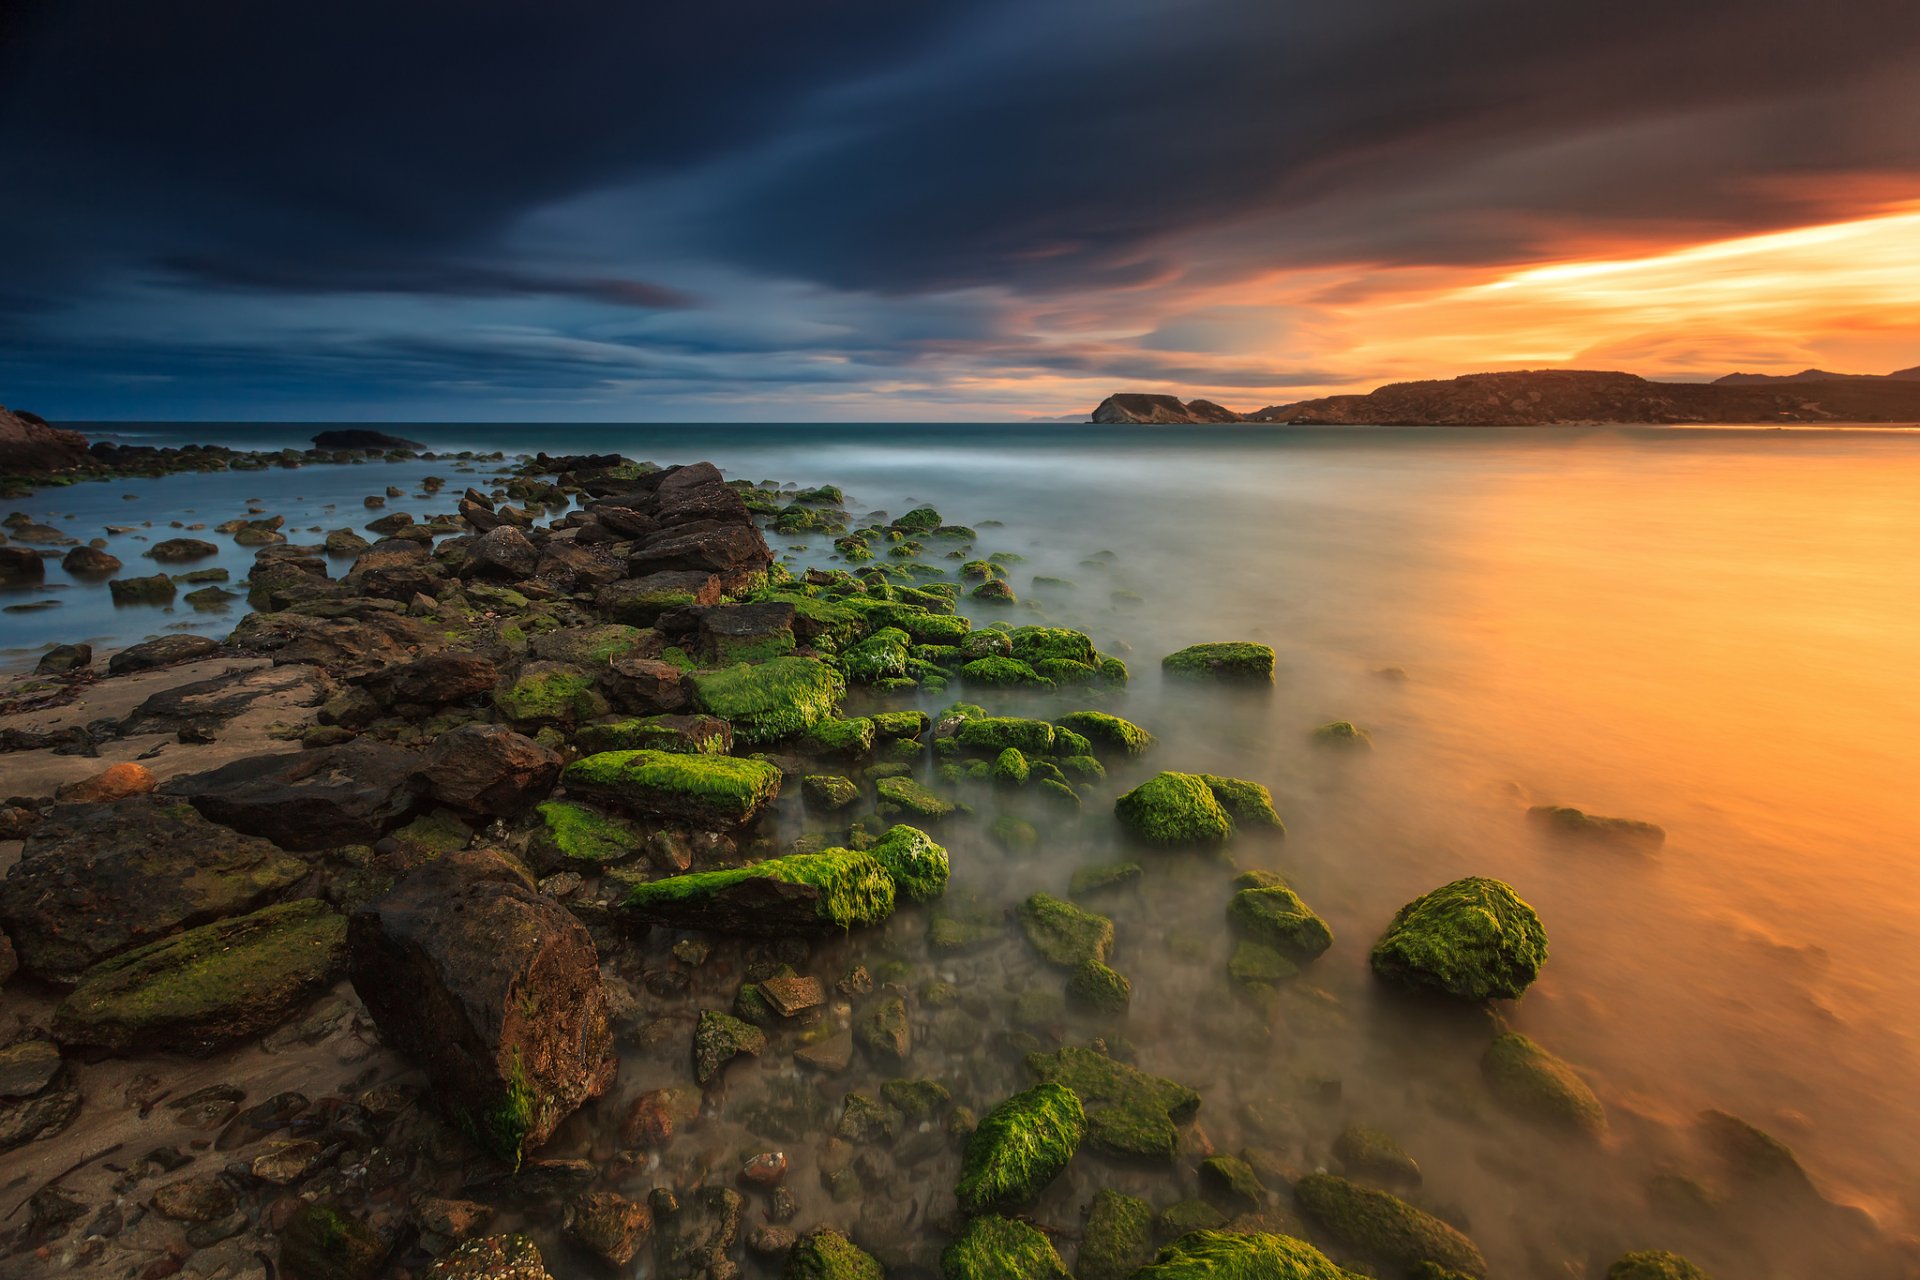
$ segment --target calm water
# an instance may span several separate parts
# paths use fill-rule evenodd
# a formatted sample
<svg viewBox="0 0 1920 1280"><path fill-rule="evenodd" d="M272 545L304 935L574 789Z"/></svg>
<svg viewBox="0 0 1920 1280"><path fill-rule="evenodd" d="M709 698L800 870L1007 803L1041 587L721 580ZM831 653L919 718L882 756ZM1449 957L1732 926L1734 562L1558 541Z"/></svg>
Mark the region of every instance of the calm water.
<svg viewBox="0 0 1920 1280"><path fill-rule="evenodd" d="M843 485L853 511L933 502L949 520L983 527L977 550L1021 552L1015 586L1132 663L1136 681L1115 707L1160 736L1151 767L1227 773L1270 784L1290 830L1284 846L1239 849L1242 864L1282 868L1338 939L1282 1007L1273 1034L1247 1034L1222 972L1226 869L1161 860L1139 893L1109 905L1119 932L1113 963L1136 982L1130 1038L1141 1064L1202 1089L1201 1129L1224 1152L1250 1142L1237 1105L1274 1097L1300 1111L1302 1163L1349 1117L1389 1128L1427 1169L1423 1202L1467 1223L1503 1276L1574 1275L1609 1248L1682 1248L1721 1275L1901 1275L1900 1265L1810 1221L1688 1227L1650 1209L1642 1185L1655 1172L1714 1175L1690 1134L1703 1107L1733 1111L1792 1144L1828 1196L1863 1209L1896 1237L1920 1228L1920 809L1909 795L1920 729L1920 434L1661 430L1457 431L1058 427L511 428L398 427L436 447L618 451L664 463L710 458L735 477ZM1598 1155L1517 1129L1487 1111L1476 1080L1485 1022L1423 1018L1381 999L1365 967L1366 948L1401 902L1466 873L1506 878L1539 910L1552 940L1552 960L1510 1021L1583 1069L1609 1108L1612 1133ZM360 496L454 470L445 461L74 486L14 504L90 538L107 523L219 522L255 496L297 529L364 524ZM108 606L103 588L73 585L46 612L0 614L0 643L17 663L51 642L89 637L114 644L176 626L221 633L235 618ZM1060 893L1073 866L1115 857L1105 817L1094 809L1033 858L1008 860L965 833L954 836L956 889L1008 904L1039 888ZM1271 697L1162 686L1158 656L1192 641L1245 638L1276 647L1281 672ZM1655 857L1542 843L1523 820L1527 804L1553 802L1662 823L1670 838ZM1064 1221L1100 1179L1172 1199L1165 1175L1081 1171L1040 1208ZM985 987L1024 982L1032 962L1016 946L939 970ZM1309 730L1339 717L1370 729L1376 750L1335 760L1309 746ZM153 439L303 444L310 428L172 428ZM151 572L128 534L111 540L132 573ZM1071 578L1076 589L1033 595L1032 574ZM647 1086L645 1065L627 1065L622 1092ZM1109 569L1081 564L1102 549L1118 553ZM220 557L241 579L247 552Z"/></svg>

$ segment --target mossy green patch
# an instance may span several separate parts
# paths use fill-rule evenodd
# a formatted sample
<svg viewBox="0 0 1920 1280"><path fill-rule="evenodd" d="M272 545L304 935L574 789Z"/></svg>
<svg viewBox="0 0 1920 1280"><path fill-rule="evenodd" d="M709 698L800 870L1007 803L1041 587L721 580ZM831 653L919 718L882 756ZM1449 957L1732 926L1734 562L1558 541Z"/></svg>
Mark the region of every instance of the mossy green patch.
<svg viewBox="0 0 1920 1280"><path fill-rule="evenodd" d="M1115 804L1115 815L1128 830L1147 843L1171 847L1212 845L1224 842L1233 832L1233 823L1202 776L1164 771L1119 797Z"/></svg>
<svg viewBox="0 0 1920 1280"><path fill-rule="evenodd" d="M990 687L1013 687L1046 685L1048 681L1029 664L1009 657L989 656L968 662L960 668L960 678L972 685Z"/></svg>
<svg viewBox="0 0 1920 1280"><path fill-rule="evenodd" d="M719 756L696 756L667 752L638 750L599 753L571 763L561 776L569 790L608 801L639 813L665 815L718 825L738 824L751 820L778 795L781 783L780 769L763 761Z"/></svg>
<svg viewBox="0 0 1920 1280"><path fill-rule="evenodd" d="M847 758L859 757L871 751L875 740L875 727L871 718L860 718L823 720L808 729L801 741L803 749L817 754Z"/></svg>
<svg viewBox="0 0 1920 1280"><path fill-rule="evenodd" d="M1182 1234L1156 1256L1151 1264L1134 1273L1129 1280L1361 1280L1356 1275L1341 1268L1307 1242L1285 1235L1260 1232L1233 1232L1202 1228Z"/></svg>
<svg viewBox="0 0 1920 1280"><path fill-rule="evenodd" d="M1145 1200L1104 1188L1094 1195L1086 1221L1074 1268L1076 1280L1127 1280L1152 1257L1153 1209Z"/></svg>
<svg viewBox="0 0 1920 1280"><path fill-rule="evenodd" d="M1017 913L1028 940L1046 961L1063 968L1075 969L1089 960L1106 961L1111 951L1115 931L1112 921L1045 893L1036 893L1021 903Z"/></svg>
<svg viewBox="0 0 1920 1280"><path fill-rule="evenodd" d="M844 776L832 775L807 775L802 778L802 798L807 808L832 813L846 808L859 801L860 793L858 785Z"/></svg>
<svg viewBox="0 0 1920 1280"><path fill-rule="evenodd" d="M1060 660L1091 667L1096 660L1096 651L1090 638L1084 633L1064 628L1037 626L1021 626L1008 632L1013 657L1034 664L1047 660Z"/></svg>
<svg viewBox="0 0 1920 1280"><path fill-rule="evenodd" d="M939 896L944 890L949 874L948 852L924 832L912 826L902 824L890 827L868 851L893 878L898 896L909 902L925 902Z"/></svg>
<svg viewBox="0 0 1920 1280"><path fill-rule="evenodd" d="M1494 1096L1507 1108L1527 1118L1590 1135L1598 1135L1606 1128L1605 1108L1574 1067L1519 1033L1508 1033L1495 1038L1483 1055L1482 1071Z"/></svg>
<svg viewBox="0 0 1920 1280"><path fill-rule="evenodd" d="M1331 748L1349 750L1365 750L1372 746L1371 734L1348 721L1335 721L1316 727L1311 736L1316 744Z"/></svg>
<svg viewBox="0 0 1920 1280"><path fill-rule="evenodd" d="M935 821L945 818L956 812L958 806L909 777L894 776L879 779L874 785L878 799L876 809L884 816L903 814Z"/></svg>
<svg viewBox="0 0 1920 1280"><path fill-rule="evenodd" d="M1023 785L1028 779L1031 770L1027 758L1015 747L1006 747L993 761L989 769L989 776L995 782L1004 785L1016 786Z"/></svg>
<svg viewBox="0 0 1920 1280"><path fill-rule="evenodd" d="M1663 1250L1633 1252L1625 1255L1610 1265L1606 1274L1606 1280L1712 1280L1708 1274L1682 1256Z"/></svg>
<svg viewBox="0 0 1920 1280"><path fill-rule="evenodd" d="M639 852L642 843L639 833L626 823L583 805L566 801L548 801L535 809L544 826L535 835L535 842L543 844L560 858L570 862L599 866L621 861Z"/></svg>
<svg viewBox="0 0 1920 1280"><path fill-rule="evenodd" d="M873 683L884 679L902 677L907 671L911 638L907 632L893 627L884 627L846 650L841 657L849 679L859 683Z"/></svg>
<svg viewBox="0 0 1920 1280"><path fill-rule="evenodd" d="M1275 874L1254 872L1235 880L1236 891L1227 908L1227 920L1236 930L1271 947L1298 965L1318 957L1332 945L1333 937L1327 924Z"/></svg>
<svg viewBox="0 0 1920 1280"><path fill-rule="evenodd" d="M1134 723L1109 713L1097 711L1081 711L1056 719L1055 725L1081 735L1095 752L1138 756L1148 750L1154 740L1150 733Z"/></svg>
<svg viewBox="0 0 1920 1280"><path fill-rule="evenodd" d="M833 716L845 691L841 675L820 661L797 657L781 657L756 665L742 664L716 671L695 673L692 678L695 695L705 709L732 722L737 740L751 745L792 737Z"/></svg>
<svg viewBox="0 0 1920 1280"><path fill-rule="evenodd" d="M1087 1132L1087 1118L1080 1099L1073 1090L1056 1083L1043 1083L1010 1097L982 1118L967 1146L956 1194L964 1210L974 1213L1032 1205L1049 1183L1063 1171Z"/></svg>
<svg viewBox="0 0 1920 1280"><path fill-rule="evenodd" d="M1483 1277L1487 1269L1483 1255L1469 1238L1446 1223L1387 1192L1363 1186L1332 1174L1310 1174L1299 1179L1294 1186L1295 1200L1304 1214L1340 1246L1366 1259L1407 1271L1423 1263L1434 1263L1470 1277Z"/></svg>
<svg viewBox="0 0 1920 1280"><path fill-rule="evenodd" d="M1202 773L1201 778L1222 807L1238 826L1265 826L1284 833L1284 826L1274 806L1271 794L1264 785L1239 779Z"/></svg>
<svg viewBox="0 0 1920 1280"><path fill-rule="evenodd" d="M1011 746L1028 756L1044 756L1052 750L1055 734L1053 726L1040 720L978 715L968 717L957 729L953 739L962 747L984 755L995 755Z"/></svg>
<svg viewBox="0 0 1920 1280"><path fill-rule="evenodd" d="M1468 1000L1519 997L1538 974L1548 955L1547 937L1536 913L1505 883L1490 878L1469 877L1441 887L1402 907L1371 952L1372 970L1384 980L1409 989L1437 991Z"/></svg>
<svg viewBox="0 0 1920 1280"><path fill-rule="evenodd" d="M1066 1268L1047 1236L1028 1223L991 1214L971 1217L941 1255L941 1280L1070 1280Z"/></svg>
<svg viewBox="0 0 1920 1280"><path fill-rule="evenodd" d="M892 912L895 899L894 879L880 863L868 853L836 848L811 854L793 854L743 867L703 871L631 885L622 901L623 908L641 918L670 923L700 920L703 910L728 894L747 898L745 914L752 915L753 881L772 881L811 888L808 910L818 924L844 929L881 922Z"/></svg>
<svg viewBox="0 0 1920 1280"><path fill-rule="evenodd" d="M882 739L917 739L930 727L930 718L925 712L913 710L872 714L869 718L874 724L876 737Z"/></svg>
<svg viewBox="0 0 1920 1280"><path fill-rule="evenodd" d="M837 1231L821 1228L801 1237L789 1252L781 1280L884 1280L885 1272L881 1264Z"/></svg>
<svg viewBox="0 0 1920 1280"><path fill-rule="evenodd" d="M574 745L585 754L642 749L684 753L724 755L731 743L726 725L711 717L664 715L632 717L580 726L574 736Z"/></svg>
<svg viewBox="0 0 1920 1280"><path fill-rule="evenodd" d="M1144 872L1140 864L1132 861L1122 861L1079 868L1073 872L1069 885L1069 896L1076 898L1088 897L1137 884Z"/></svg>
<svg viewBox="0 0 1920 1280"><path fill-rule="evenodd" d="M1090 957L1074 970L1068 981L1067 994L1069 1002L1080 1008L1107 1015L1115 1015L1125 1012L1130 1003L1132 987L1130 980L1101 961Z"/></svg>
<svg viewBox="0 0 1920 1280"><path fill-rule="evenodd" d="M1193 645L1166 656L1162 661L1163 670L1171 675L1235 681L1272 682L1276 662L1274 650L1267 645L1247 642L1219 642Z"/></svg>
<svg viewBox="0 0 1920 1280"><path fill-rule="evenodd" d="M495 691L494 704L503 718L519 723L543 722L569 724L606 714L606 700L595 690L592 677L576 669L547 667L534 663L533 667L510 684Z"/></svg>
<svg viewBox="0 0 1920 1280"><path fill-rule="evenodd" d="M1175 1122L1191 1116L1201 1104L1198 1093L1174 1081L1147 1074L1092 1050L1068 1046L1051 1053L1028 1053L1026 1067L1041 1079L1067 1086L1079 1097L1087 1111L1089 1140L1097 1149L1116 1155L1173 1160L1178 1150L1180 1136Z"/></svg>

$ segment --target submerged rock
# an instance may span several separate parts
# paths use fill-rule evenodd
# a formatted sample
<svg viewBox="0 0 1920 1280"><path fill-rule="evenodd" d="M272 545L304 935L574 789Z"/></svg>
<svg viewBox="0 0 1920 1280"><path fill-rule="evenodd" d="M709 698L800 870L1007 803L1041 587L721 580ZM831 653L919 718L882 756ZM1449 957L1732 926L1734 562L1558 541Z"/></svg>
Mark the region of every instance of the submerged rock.
<svg viewBox="0 0 1920 1280"><path fill-rule="evenodd" d="M569 793L604 800L635 813L683 819L717 829L751 822L779 794L782 778L779 768L760 760L647 750L628 750L594 754L568 765L562 776Z"/></svg>
<svg viewBox="0 0 1920 1280"><path fill-rule="evenodd" d="M781 1280L884 1280L884 1269L878 1261L866 1253L837 1231L821 1228L799 1238L788 1254Z"/></svg>
<svg viewBox="0 0 1920 1280"><path fill-rule="evenodd" d="M1360 1124L1349 1124L1334 1141L1333 1153L1346 1173L1386 1182L1417 1186L1422 1182L1422 1174L1416 1161L1387 1133L1379 1129Z"/></svg>
<svg viewBox="0 0 1920 1280"><path fill-rule="evenodd" d="M1127 1280L1152 1258L1153 1208L1146 1201L1104 1188L1095 1194L1089 1210L1074 1266L1075 1280Z"/></svg>
<svg viewBox="0 0 1920 1280"><path fill-rule="evenodd" d="M949 861L946 849L918 828L903 824L890 827L867 852L882 866L893 880L898 900L913 903L929 901L943 893L949 874Z"/></svg>
<svg viewBox="0 0 1920 1280"><path fill-rule="evenodd" d="M543 1143L563 1118L612 1084L616 1064L597 955L585 928L562 905L533 891L522 872L496 852L451 852L412 871L387 896L355 913L350 924L350 977L385 1041L425 1067L436 1099L488 1152L511 1164Z"/></svg>
<svg viewBox="0 0 1920 1280"><path fill-rule="evenodd" d="M1196 1230L1180 1236L1157 1255L1151 1264L1132 1274L1131 1280L1358 1280L1353 1274L1339 1267L1312 1245L1290 1236L1260 1232L1239 1233L1215 1230Z"/></svg>
<svg viewBox="0 0 1920 1280"><path fill-rule="evenodd" d="M1537 915L1506 883L1488 878L1470 877L1447 884L1402 907L1370 953L1373 971L1383 979L1410 990L1442 992L1466 1000L1519 997L1537 976L1549 953L1546 935Z"/></svg>
<svg viewBox="0 0 1920 1280"><path fill-rule="evenodd" d="M1163 771L1117 799L1114 812L1124 827L1146 843L1170 847L1214 845L1224 842L1233 833L1233 822L1202 776Z"/></svg>
<svg viewBox="0 0 1920 1280"><path fill-rule="evenodd" d="M1517 1032L1496 1037L1482 1056L1482 1071L1495 1098L1508 1109L1527 1118L1596 1136L1606 1128L1606 1114L1598 1098L1572 1066Z"/></svg>
<svg viewBox="0 0 1920 1280"><path fill-rule="evenodd" d="M1316 728L1311 735L1314 742L1321 746L1339 749L1369 749L1372 745L1371 735L1365 730L1345 720L1324 724Z"/></svg>
<svg viewBox="0 0 1920 1280"><path fill-rule="evenodd" d="M1542 805L1529 808L1528 819L1556 837L1651 851L1659 849L1664 843L1666 834L1663 828L1650 822L1622 818L1597 816L1569 806Z"/></svg>
<svg viewBox="0 0 1920 1280"><path fill-rule="evenodd" d="M159 1049L199 1054L264 1033L290 1018L340 977L345 969L347 921L321 900L309 898L193 929L93 966L55 1012L52 1031L63 1044L103 1049L116 1053Z"/></svg>
<svg viewBox="0 0 1920 1280"><path fill-rule="evenodd" d="M1028 1223L989 1213L969 1219L941 1255L941 1280L1069 1280L1068 1272L1048 1237Z"/></svg>
<svg viewBox="0 0 1920 1280"><path fill-rule="evenodd" d="M810 932L837 930L878 923L891 914L895 900L895 882L884 866L869 853L836 849L813 854L794 854L743 867L691 873L632 885L618 904L622 912L638 920L667 926L757 936L785 931Z"/></svg>
<svg viewBox="0 0 1920 1280"><path fill-rule="evenodd" d="M1091 744L1096 754L1118 754L1134 757L1143 754L1154 742L1153 736L1138 725L1109 713L1096 711L1081 711L1054 720L1055 726L1081 735Z"/></svg>
<svg viewBox="0 0 1920 1280"><path fill-rule="evenodd" d="M390 1242L366 1223L326 1203L302 1206L279 1232L279 1267L292 1280L372 1280L380 1271L390 1250ZM476 1277L491 1273L449 1271L444 1276Z"/></svg>
<svg viewBox="0 0 1920 1280"><path fill-rule="evenodd" d="M1249 642L1217 642L1193 645L1166 656L1162 660L1163 670L1172 675L1234 681L1272 682L1276 656L1270 646Z"/></svg>
<svg viewBox="0 0 1920 1280"><path fill-rule="evenodd" d="M1488 1267L1475 1243L1450 1225L1387 1192L1368 1188L1330 1174L1310 1174L1296 1181L1293 1194L1302 1212L1343 1248L1369 1260L1409 1271L1423 1263L1433 1263L1470 1277L1483 1277Z"/></svg>
<svg viewBox="0 0 1920 1280"><path fill-rule="evenodd" d="M1085 1108L1091 1145L1114 1156L1174 1159L1181 1139L1175 1122L1190 1117L1201 1105L1198 1093L1171 1080L1147 1074L1090 1049L1068 1046L1051 1053L1030 1053L1025 1061L1029 1070L1042 1079L1071 1088Z"/></svg>
<svg viewBox="0 0 1920 1280"><path fill-rule="evenodd" d="M1104 962L1110 954L1114 937L1114 927L1111 920L1044 893L1036 893L1024 901L1018 909L1019 919L1029 941L1047 962L1064 968L1077 969L1089 961Z"/></svg>
<svg viewBox="0 0 1920 1280"><path fill-rule="evenodd" d="M1087 1118L1079 1097L1064 1085L1046 1082L1009 1098L984 1116L968 1142L956 1194L963 1208L974 1213L1029 1206L1065 1168L1087 1132Z"/></svg>
<svg viewBox="0 0 1920 1280"><path fill-rule="evenodd" d="M1315 959L1333 944L1331 929L1277 874L1257 871L1244 874L1233 881L1236 891L1227 908L1227 920L1237 931L1276 950L1293 963L1302 964Z"/></svg>
<svg viewBox="0 0 1920 1280"><path fill-rule="evenodd" d="M1711 1280L1708 1274L1682 1256L1663 1250L1630 1252L1614 1262L1607 1270L1606 1280Z"/></svg>

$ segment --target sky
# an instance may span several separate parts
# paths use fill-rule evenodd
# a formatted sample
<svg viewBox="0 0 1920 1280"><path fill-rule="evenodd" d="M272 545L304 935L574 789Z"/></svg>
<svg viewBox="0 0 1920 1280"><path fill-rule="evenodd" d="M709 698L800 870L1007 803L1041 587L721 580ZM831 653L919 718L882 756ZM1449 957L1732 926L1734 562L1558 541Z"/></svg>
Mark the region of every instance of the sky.
<svg viewBox="0 0 1920 1280"><path fill-rule="evenodd" d="M0 401L57 419L586 421L1001 420L1083 413L1112 390L1169 391L1245 408L1497 367L1611 368L1689 381L1732 372L1881 372L1920 364L1920 13L1913 0L1606 0L739 0L697 5L567 0L336 0L324 5L10 0L0 13Z"/></svg>

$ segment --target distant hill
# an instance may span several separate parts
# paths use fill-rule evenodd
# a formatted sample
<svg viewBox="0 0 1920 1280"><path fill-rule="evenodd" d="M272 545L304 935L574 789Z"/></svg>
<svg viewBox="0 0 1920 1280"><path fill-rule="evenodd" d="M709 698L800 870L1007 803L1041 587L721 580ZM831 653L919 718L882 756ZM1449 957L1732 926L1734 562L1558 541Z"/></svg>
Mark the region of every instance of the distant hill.
<svg viewBox="0 0 1920 1280"><path fill-rule="evenodd" d="M1364 395L1340 395L1271 406L1240 415L1205 400L1183 402L1170 395L1119 393L1103 401L1090 420L1102 423L1208 423L1230 421L1301 424L1394 425L1564 425L1594 423L1688 424L1920 422L1920 370L1907 370L1893 376L1768 377L1736 374L1742 381L1710 383L1655 382L1628 373L1607 371L1540 370L1473 374L1450 379L1389 384Z"/></svg>
<svg viewBox="0 0 1920 1280"><path fill-rule="evenodd" d="M1841 374L1811 368L1791 375L1776 375L1754 374L1736 372L1715 380L1714 385L1753 385L1850 380L1882 381L1887 380L1920 381L1920 366L1882 375Z"/></svg>

